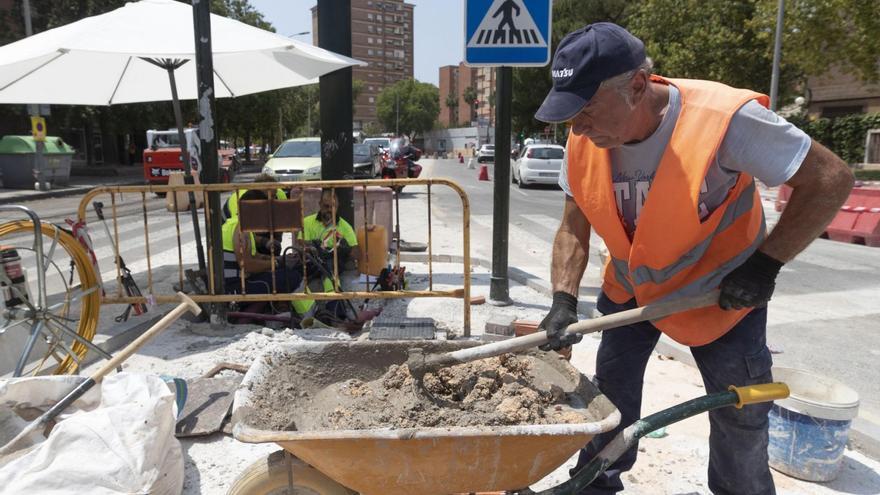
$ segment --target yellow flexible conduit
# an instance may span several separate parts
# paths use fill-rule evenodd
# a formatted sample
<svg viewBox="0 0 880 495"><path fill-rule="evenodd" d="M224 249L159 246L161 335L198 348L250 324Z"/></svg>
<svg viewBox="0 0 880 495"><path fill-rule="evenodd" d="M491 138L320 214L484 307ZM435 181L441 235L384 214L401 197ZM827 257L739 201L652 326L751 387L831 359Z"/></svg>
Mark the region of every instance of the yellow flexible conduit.
<svg viewBox="0 0 880 495"><path fill-rule="evenodd" d="M57 234L58 242L73 260L81 283L81 289L84 293L98 285L97 276L87 253L73 236L51 224L43 222L41 228L43 236L53 240ZM81 298L82 309L76 330L79 335L90 341L95 335L98 323L100 304L100 290L96 289ZM32 221L22 221L5 222L0 227L0 239L6 236L19 234L32 235L34 227ZM77 372L78 366L72 357L67 355L54 371L53 374L72 374ZM75 341L71 348L81 361L84 357L88 349L83 343ZM47 246L44 238L44 248Z"/></svg>

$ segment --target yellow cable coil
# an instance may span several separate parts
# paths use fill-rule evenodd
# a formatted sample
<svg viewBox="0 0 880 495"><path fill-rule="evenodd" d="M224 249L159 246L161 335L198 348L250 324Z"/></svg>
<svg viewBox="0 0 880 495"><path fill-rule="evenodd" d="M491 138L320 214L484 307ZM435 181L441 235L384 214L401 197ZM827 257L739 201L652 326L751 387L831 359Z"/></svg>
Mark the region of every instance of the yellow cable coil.
<svg viewBox="0 0 880 495"><path fill-rule="evenodd" d="M100 307L100 289L95 288L98 284L97 276L88 254L75 238L63 230L52 224L43 222L41 226L42 235L51 239L55 239L57 234L58 241L75 263L77 272L81 283L81 292L88 292L92 287L96 289L82 297L82 309L76 332L90 342L96 333ZM0 227L0 238L10 235L23 234L33 234L33 221L22 221L5 222ZM73 374L77 372L78 365L72 357L67 355L52 373L57 374ZM84 344L77 341L72 344L72 349L79 359L83 359L88 349Z"/></svg>

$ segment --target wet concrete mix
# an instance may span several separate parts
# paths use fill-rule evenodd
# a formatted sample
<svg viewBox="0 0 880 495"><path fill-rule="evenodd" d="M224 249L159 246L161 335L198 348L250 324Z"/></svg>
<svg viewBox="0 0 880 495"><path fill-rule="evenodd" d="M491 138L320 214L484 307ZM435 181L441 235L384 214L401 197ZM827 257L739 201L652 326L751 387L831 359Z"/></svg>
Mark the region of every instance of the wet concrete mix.
<svg viewBox="0 0 880 495"><path fill-rule="evenodd" d="M309 431L354 430L381 428L447 427L557 424L591 422L599 419L599 415L586 403L582 394L573 393L572 378L561 371L563 365L555 365L533 355L505 355L442 369L435 373L426 374L421 384L412 376L406 364L391 364L385 373L373 380L354 378L337 380L320 387L303 386L303 372L290 372L302 367L273 362L272 377L253 390L256 407L249 422L260 429ZM323 377L319 375L314 377L319 383ZM281 361L291 356L277 356Z"/></svg>

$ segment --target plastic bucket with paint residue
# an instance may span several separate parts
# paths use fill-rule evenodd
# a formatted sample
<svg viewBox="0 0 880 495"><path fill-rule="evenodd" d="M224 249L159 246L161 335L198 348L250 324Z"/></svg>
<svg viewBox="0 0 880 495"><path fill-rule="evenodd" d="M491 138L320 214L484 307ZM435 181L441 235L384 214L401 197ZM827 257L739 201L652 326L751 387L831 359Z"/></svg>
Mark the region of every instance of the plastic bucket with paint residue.
<svg viewBox="0 0 880 495"><path fill-rule="evenodd" d="M849 387L835 380L800 370L790 368L774 367L772 371L774 381L784 382L789 386L791 393L787 399L776 401L769 414L769 464L773 469L794 477L809 481L823 482L835 480L840 470L852 420L857 416L859 401L858 393Z"/></svg>

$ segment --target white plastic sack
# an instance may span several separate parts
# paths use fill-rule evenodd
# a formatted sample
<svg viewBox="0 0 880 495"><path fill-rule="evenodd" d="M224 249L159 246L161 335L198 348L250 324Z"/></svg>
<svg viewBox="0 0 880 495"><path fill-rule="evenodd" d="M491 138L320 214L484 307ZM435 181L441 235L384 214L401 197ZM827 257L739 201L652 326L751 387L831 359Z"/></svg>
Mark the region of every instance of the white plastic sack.
<svg viewBox="0 0 880 495"><path fill-rule="evenodd" d="M174 395L159 377L130 373L119 373L107 377L67 410L75 412L62 415L46 440L19 457L14 454L0 461L0 494L38 493L43 494L180 494L183 485L184 467L181 445L174 435L177 412ZM40 377L9 380L0 384L0 409L7 410L12 405L44 406L53 404L79 383L82 377ZM1 432L3 444L11 438Z"/></svg>

